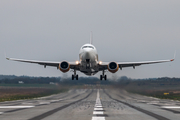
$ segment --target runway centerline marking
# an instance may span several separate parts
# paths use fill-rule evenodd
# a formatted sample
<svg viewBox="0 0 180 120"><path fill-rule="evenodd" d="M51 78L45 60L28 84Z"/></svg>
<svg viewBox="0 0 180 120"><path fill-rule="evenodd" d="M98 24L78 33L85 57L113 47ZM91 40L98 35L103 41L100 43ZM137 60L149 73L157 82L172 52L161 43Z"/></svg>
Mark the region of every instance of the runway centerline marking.
<svg viewBox="0 0 180 120"><path fill-rule="evenodd" d="M94 106L97 108L102 108L102 104L101 106Z"/></svg>
<svg viewBox="0 0 180 120"><path fill-rule="evenodd" d="M94 111L93 114L97 115L98 114L102 114L100 115L104 114L104 112L98 111Z"/></svg>
<svg viewBox="0 0 180 120"><path fill-rule="evenodd" d="M102 110L103 112L103 108L94 108L94 110Z"/></svg>
<svg viewBox="0 0 180 120"><path fill-rule="evenodd" d="M98 88L96 102L94 108L92 120L105 120L105 116L103 111L103 107L101 103L99 92L99 90ZM97 112L97 110L98 110L98 111Z"/></svg>

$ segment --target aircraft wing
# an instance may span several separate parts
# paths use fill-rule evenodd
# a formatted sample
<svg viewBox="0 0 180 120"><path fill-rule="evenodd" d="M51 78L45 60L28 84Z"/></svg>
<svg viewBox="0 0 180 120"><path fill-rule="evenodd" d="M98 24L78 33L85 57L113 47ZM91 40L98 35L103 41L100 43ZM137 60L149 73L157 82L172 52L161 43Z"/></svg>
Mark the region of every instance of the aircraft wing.
<svg viewBox="0 0 180 120"><path fill-rule="evenodd" d="M153 64L157 63L170 62L175 60L173 59L169 60L162 60L152 61L148 61L134 62L118 62L119 68L124 67L133 67L142 65L147 64Z"/></svg>
<svg viewBox="0 0 180 120"><path fill-rule="evenodd" d="M8 60L16 61L20 62L33 63L41 65L45 66L43 67L49 66L56 67L58 70L60 62L47 61L43 61L31 60L20 59L12 58L5 58ZM70 68L73 69L77 68L79 66L74 62L67 62L70 64Z"/></svg>
<svg viewBox="0 0 180 120"><path fill-rule="evenodd" d="M135 66L138 66L146 64L153 64L157 63L170 62L175 60L173 59L169 59L171 60L162 60L152 61L148 61L134 62L117 62L117 64L118 64L120 69L122 69L124 67L131 67L135 68ZM100 70L104 70L108 69L107 66L109 63L110 62L101 62L103 63L99 64L99 68Z"/></svg>

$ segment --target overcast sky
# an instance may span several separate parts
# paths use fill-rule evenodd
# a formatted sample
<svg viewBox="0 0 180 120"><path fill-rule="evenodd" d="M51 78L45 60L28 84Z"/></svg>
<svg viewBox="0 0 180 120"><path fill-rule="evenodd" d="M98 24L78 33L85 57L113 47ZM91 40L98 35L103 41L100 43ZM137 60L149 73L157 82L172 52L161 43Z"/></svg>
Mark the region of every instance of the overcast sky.
<svg viewBox="0 0 180 120"><path fill-rule="evenodd" d="M93 31L93 43L98 51L100 61L115 61L119 62L124 61L143 61L167 59L173 58L175 49L176 51L176 60L173 62L149 65L144 65L134 68L125 68L114 74L108 73L108 77L127 76L133 78L175 77L180 77L180 61L179 63L180 54L180 0L0 0L0 74L11 75L46 76L70 76L72 72L65 74L53 67L47 67L45 70L43 66L34 64L14 62L6 60L4 56L4 51L6 51L7 56L16 58L40 60L53 61L57 61L61 62L62 60L73 61L78 60L78 55L80 47L84 44L89 42L90 36L90 31ZM79 72L78 72L79 76L85 76ZM99 73L95 76L99 77Z"/></svg>

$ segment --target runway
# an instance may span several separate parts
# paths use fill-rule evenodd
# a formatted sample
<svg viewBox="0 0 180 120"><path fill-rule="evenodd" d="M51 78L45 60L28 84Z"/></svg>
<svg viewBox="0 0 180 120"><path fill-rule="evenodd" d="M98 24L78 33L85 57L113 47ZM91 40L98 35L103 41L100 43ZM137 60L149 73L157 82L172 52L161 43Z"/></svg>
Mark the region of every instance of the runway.
<svg viewBox="0 0 180 120"><path fill-rule="evenodd" d="M157 99L157 98L142 96L143 95L133 94L129 93L123 90L115 89L72 89L65 93L58 94L40 98L36 99L1 102L0 105L0 120L179 120L180 116L180 102L178 101Z"/></svg>

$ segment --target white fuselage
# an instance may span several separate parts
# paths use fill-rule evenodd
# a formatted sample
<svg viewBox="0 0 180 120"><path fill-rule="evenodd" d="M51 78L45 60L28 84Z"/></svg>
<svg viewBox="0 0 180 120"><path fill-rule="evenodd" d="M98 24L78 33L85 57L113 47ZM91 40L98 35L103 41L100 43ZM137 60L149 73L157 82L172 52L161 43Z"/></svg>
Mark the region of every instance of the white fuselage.
<svg viewBox="0 0 180 120"><path fill-rule="evenodd" d="M98 56L96 48L91 44L87 44L83 45L80 49L79 54L80 67L80 71L87 75L93 75L95 74L99 71L98 68L99 70L98 65Z"/></svg>

